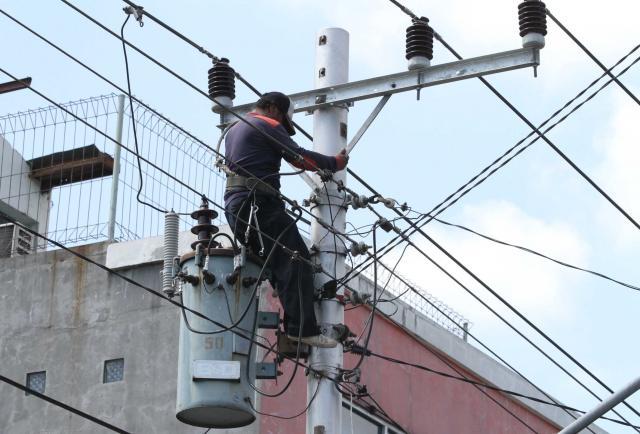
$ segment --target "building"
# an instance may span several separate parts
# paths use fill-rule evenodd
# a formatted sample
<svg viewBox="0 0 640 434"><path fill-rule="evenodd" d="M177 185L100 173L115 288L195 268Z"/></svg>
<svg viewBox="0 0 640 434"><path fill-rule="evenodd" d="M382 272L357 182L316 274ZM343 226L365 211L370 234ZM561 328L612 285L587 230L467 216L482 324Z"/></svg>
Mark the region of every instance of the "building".
<svg viewBox="0 0 640 434"><path fill-rule="evenodd" d="M186 426L175 418L179 309L73 254L41 243L35 243L28 251L18 252L11 247L0 261L0 345L1 375L25 383L30 387L128 431L138 433L204 433L205 429ZM362 365L360 383L365 385L372 398L343 395L343 433L512 433L526 432L553 433L573 419L559 408L485 389L374 357L366 357ZM426 295L425 299L401 297L391 303L380 304L370 351L544 400L548 399L519 376L466 341L464 319L449 311L433 312L442 305ZM75 244L74 250L146 286L161 289L162 238L143 233L128 237L124 223L116 240L105 240L97 220L98 236L68 238L66 243ZM13 434L109 432L90 422L0 382L0 432ZM260 416L251 426L227 432L258 433L300 433L305 431L306 379L300 369L288 390L277 398L259 398L259 411L270 416ZM9 200L12 195L0 196L0 212L12 208L10 217L28 216L31 226L55 239L63 221L53 230L49 213L51 197L64 198L59 189L109 180L109 175L45 189L33 183L34 176L23 175L32 170L19 151L10 168L18 166L30 188L20 196L38 195L47 206L22 208ZM346 312L346 323L358 335L370 315L370 307L360 305ZM257 387L271 394L282 389L294 366L285 361L278 381L262 380ZM372 294L372 280L361 274L352 284L361 294ZM278 303L267 291L262 294L263 309L277 311ZM131 214L136 204L124 191L119 204L126 207L122 214ZM191 233L183 232L180 239L180 253L188 252ZM16 175L15 171L2 168L2 182ZM353 366L358 355L346 354L344 366ZM49 149L43 156L70 150ZM83 142L70 144L72 149L88 146ZM394 298L403 291L398 287L389 294ZM112 156L112 151L99 146L99 151ZM172 188L164 185L161 194L168 194ZM593 426L594 433L605 432ZM320 387L334 387L324 382Z"/></svg>

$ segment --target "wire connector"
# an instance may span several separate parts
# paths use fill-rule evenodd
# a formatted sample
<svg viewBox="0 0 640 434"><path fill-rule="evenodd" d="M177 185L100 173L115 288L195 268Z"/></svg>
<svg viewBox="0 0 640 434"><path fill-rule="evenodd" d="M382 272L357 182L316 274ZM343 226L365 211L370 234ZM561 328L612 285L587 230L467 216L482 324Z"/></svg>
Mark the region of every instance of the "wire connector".
<svg viewBox="0 0 640 434"><path fill-rule="evenodd" d="M139 24L140 27L143 27L144 25L143 19L144 15L143 7L141 6L134 7L130 6L127 6L123 8L123 10L127 15L133 15L135 19Z"/></svg>

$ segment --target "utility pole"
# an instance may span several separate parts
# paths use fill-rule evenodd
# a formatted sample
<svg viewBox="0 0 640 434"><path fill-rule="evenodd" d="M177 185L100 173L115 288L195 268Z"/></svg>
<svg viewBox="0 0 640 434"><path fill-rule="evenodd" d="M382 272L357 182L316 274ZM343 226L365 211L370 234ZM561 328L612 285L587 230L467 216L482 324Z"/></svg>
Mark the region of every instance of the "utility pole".
<svg viewBox="0 0 640 434"><path fill-rule="evenodd" d="M545 8L543 2L524 2L518 12L522 48L431 66L434 33L426 18L413 19L411 26L407 28L406 49L407 71L350 82L348 80L349 36L345 29L327 28L319 33L316 40L315 88L290 95L295 112L314 113L314 133L313 150L326 155L334 155L344 148L351 152L393 94L420 90L428 87L530 67L537 68L540 62L540 49L544 48L546 31ZM346 182L346 171L333 175L333 181L323 183L318 177L308 184L312 185L311 210L316 218L311 225L312 254L314 261L328 274L338 279L345 275L345 248L326 226L330 226L338 233L344 233L346 210L349 203L343 191L338 191L337 182ZM309 375L307 385L307 403L312 399L307 415L306 434L337 434L341 432L342 395L326 377L336 379L343 365L343 346L332 349L313 348L308 364L322 376ZM360 101L379 97L378 103L347 146L347 108ZM344 324L344 308L336 299L320 301L316 310L318 322L331 333L331 325ZM233 114L220 109L220 127L225 127L254 109L254 103L233 106ZM315 273L315 288L323 288L330 278L323 273Z"/></svg>
<svg viewBox="0 0 640 434"><path fill-rule="evenodd" d="M349 45L349 33L343 29L337 28L327 28L318 33L316 44L315 88L322 88L347 83L348 79ZM307 400L315 397L309 408L307 419L307 434L341 433L341 395L331 382L315 375L309 375L307 382ZM313 146L314 151L327 155L335 155L347 146L347 119L348 111L346 103L314 109ZM314 248L314 261L337 279L345 275L345 253L344 248L330 231L314 219L311 226L311 238ZM345 191L338 191L336 182L327 182L323 188L316 192L316 203L312 211L315 217L340 232L344 232L346 218ZM336 378L343 363L343 347L339 345L335 348L313 348L309 360L310 367L331 378ZM336 298L321 301L316 311L318 322L322 324L344 324L344 307ZM321 288L330 278L318 272L315 276L315 288ZM333 175L335 181L346 182L346 170ZM316 179L320 186L322 180Z"/></svg>

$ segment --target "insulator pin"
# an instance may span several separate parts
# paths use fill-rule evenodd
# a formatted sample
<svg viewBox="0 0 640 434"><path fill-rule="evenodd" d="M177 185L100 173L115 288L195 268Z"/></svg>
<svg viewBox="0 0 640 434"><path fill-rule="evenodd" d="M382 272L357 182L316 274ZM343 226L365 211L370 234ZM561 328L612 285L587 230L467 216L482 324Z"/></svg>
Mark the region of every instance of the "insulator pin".
<svg viewBox="0 0 640 434"><path fill-rule="evenodd" d="M430 62L433 57L433 44L434 34L433 30L428 24L429 20L425 17L413 20L413 24L406 29L406 58L408 61L408 70L424 68L430 66Z"/></svg>
<svg viewBox="0 0 640 434"><path fill-rule="evenodd" d="M220 112L224 109L219 106L227 107L233 107L232 101L235 97L235 72L233 68L229 66L229 59L222 58L211 67L208 71L208 85L209 97L218 102L213 102L212 109L215 112Z"/></svg>
<svg viewBox="0 0 640 434"><path fill-rule="evenodd" d="M524 48L543 48L545 44L545 35L547 34L546 15L546 6L542 1L536 0L525 0L518 6L519 26L520 34Z"/></svg>

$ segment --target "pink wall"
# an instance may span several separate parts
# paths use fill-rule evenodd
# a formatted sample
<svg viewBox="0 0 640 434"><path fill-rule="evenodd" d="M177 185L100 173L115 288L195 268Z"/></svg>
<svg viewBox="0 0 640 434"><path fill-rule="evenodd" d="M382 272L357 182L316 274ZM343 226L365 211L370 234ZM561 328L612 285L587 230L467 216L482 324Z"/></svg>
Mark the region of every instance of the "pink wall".
<svg viewBox="0 0 640 434"><path fill-rule="evenodd" d="M531 431L524 425L473 386L456 380L446 378L405 366L400 366L375 357L367 357L361 366L362 374L361 383L366 385L370 393L388 414L410 433L426 433L433 434L526 433ZM419 341L390 321L378 316L374 325L373 333L369 347L375 352L456 375L454 371L441 361ZM303 371L299 369L295 379L289 390L279 398L262 398L262 412L286 416L295 415L304 409L306 402L306 378ZM514 401L496 392L486 391L493 397L539 433L557 433L558 429ZM305 433L305 420L304 415L291 420L284 420L262 416L261 433ZM371 311L363 306L346 312L346 323L358 335ZM282 389L289 377L293 363L287 361L283 366L284 375L278 378L278 382L265 382L265 391L274 392ZM355 355L345 354L345 367L353 366L357 360ZM465 376L482 381L463 369Z"/></svg>

